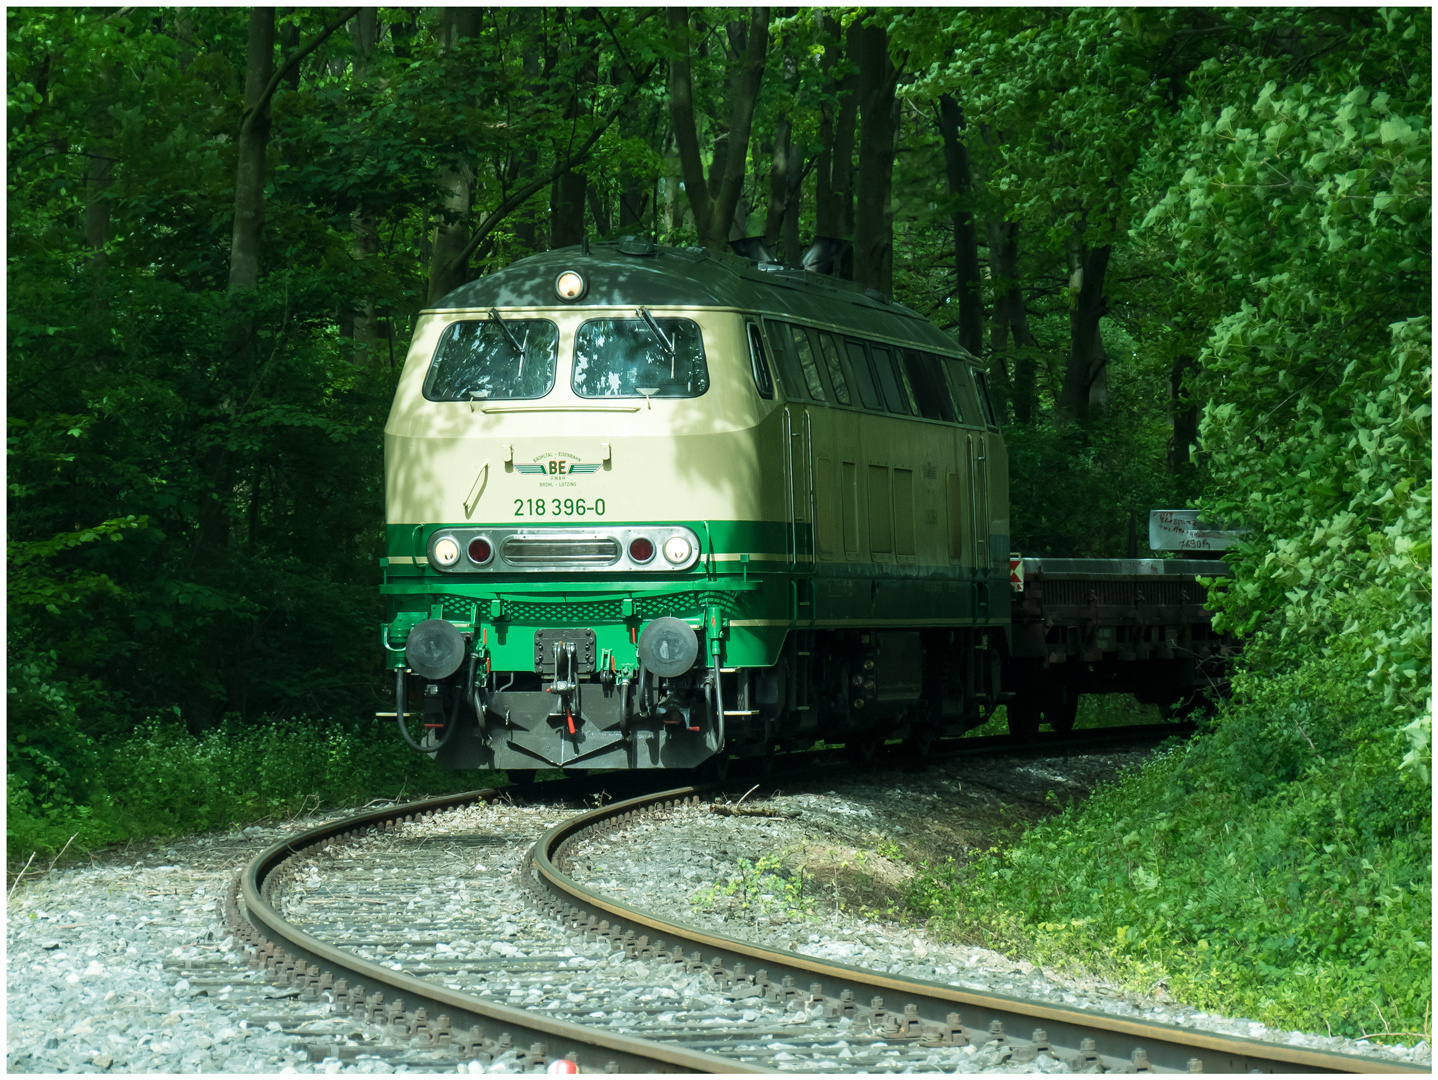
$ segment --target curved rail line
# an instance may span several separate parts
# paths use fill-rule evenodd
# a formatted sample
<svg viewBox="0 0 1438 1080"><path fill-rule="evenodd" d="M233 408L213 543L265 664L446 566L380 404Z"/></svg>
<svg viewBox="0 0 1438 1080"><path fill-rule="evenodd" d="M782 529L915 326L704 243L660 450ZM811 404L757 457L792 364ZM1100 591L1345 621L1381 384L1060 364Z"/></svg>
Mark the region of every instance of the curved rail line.
<svg viewBox="0 0 1438 1080"><path fill-rule="evenodd" d="M436 983L384 967L337 948L288 923L270 902L271 893L285 881L288 862L329 842L363 832L392 829L395 824L497 795L493 788L386 808L309 830L260 852L244 869L228 894L224 915L242 939L256 948L251 966L265 965L283 986L299 984L308 991L328 990L355 1010L381 1005L365 988L387 995L403 995L397 1000L411 1007L400 1012L391 997L384 1017L390 1022L404 1022L409 1032L424 1031L427 1017L435 1017L434 1040L442 1037L447 1027L451 1042L476 1047L506 1037L514 1047L530 1047L528 1062L540 1066L547 1059L567 1057L585 1072L758 1072L739 1062L561 1020L454 992Z"/></svg>
<svg viewBox="0 0 1438 1080"><path fill-rule="evenodd" d="M906 979L787 951L759 946L636 911L589 892L563 871L569 849L587 834L623 827L645 812L671 807L679 800L696 800L700 789L684 788L632 799L578 815L547 830L532 856L533 871L525 877L550 912L573 926L591 925L596 933L639 957L653 936L671 942L671 962L701 964L725 984L756 978L736 973L735 965L762 966L768 977L763 992L792 996L808 986L810 998L828 1003L833 1015L848 1014L886 1031L887 1038L931 1038L953 1045L996 1042L1012 1047L1015 1061L1032 1060L1041 1049L1076 1063L1101 1065L1106 1071L1308 1072L1429 1072L1423 1068L1356 1056L1322 1052L972 991L936 983ZM1019 1032L1033 1032L1033 1038L1018 1038Z"/></svg>
<svg viewBox="0 0 1438 1080"><path fill-rule="evenodd" d="M657 918L587 891L564 872L568 855L585 836L626 827L644 814L698 799L701 788L687 787L630 799L578 815L547 830L520 870L537 906L572 928L605 940L630 956L708 971L731 993L822 1002L831 1016L849 1016L895 1040L927 1040L929 1045L1000 1044L1020 1063L1045 1050L1076 1065L1115 1071L1428 1072L1402 1063L1315 1051L963 990L946 985L907 979L753 944ZM263 850L241 871L222 904L224 918L252 949L250 963L280 983L310 995L331 994L341 1009L402 1028L422 1046L452 1043L462 1055L508 1045L531 1048L521 1054L531 1068L565 1056L583 1072L767 1072L745 1061L566 1021L450 990L436 982L387 968L324 942L286 921L270 898L296 873L300 860L328 844L365 833L391 831L408 822L493 797L498 791L488 789L384 808L309 830Z"/></svg>

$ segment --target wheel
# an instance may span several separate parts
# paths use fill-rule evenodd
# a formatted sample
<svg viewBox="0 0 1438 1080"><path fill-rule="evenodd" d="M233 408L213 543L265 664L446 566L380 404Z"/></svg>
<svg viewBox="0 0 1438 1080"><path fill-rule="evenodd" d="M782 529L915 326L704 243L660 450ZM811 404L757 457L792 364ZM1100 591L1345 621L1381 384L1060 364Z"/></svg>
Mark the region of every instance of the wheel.
<svg viewBox="0 0 1438 1080"><path fill-rule="evenodd" d="M1024 742L1032 742L1036 738L1040 721L1040 711L1031 694L1021 694L1005 705L1009 734Z"/></svg>
<svg viewBox="0 0 1438 1080"><path fill-rule="evenodd" d="M902 755L911 763L921 763L931 753L938 738L938 732L935 728L928 726L923 726L911 732L909 736L904 739L902 745Z"/></svg>
<svg viewBox="0 0 1438 1080"><path fill-rule="evenodd" d="M1051 696L1050 705L1044 709L1044 717L1049 723L1053 731L1063 734L1071 733L1075 724L1079 695L1073 687L1062 686L1055 689Z"/></svg>
<svg viewBox="0 0 1438 1080"><path fill-rule="evenodd" d="M727 754L721 751L703 762L699 767L700 778L705 782L724 782L729 774L730 760Z"/></svg>
<svg viewBox="0 0 1438 1080"><path fill-rule="evenodd" d="M758 755L756 761L756 770L759 776L766 778L772 775L775 767L776 753L774 745L770 743L762 754Z"/></svg>
<svg viewBox="0 0 1438 1080"><path fill-rule="evenodd" d="M871 766L876 762L880 749L885 742L880 735L863 735L847 741L845 745L847 754L850 760L860 765Z"/></svg>

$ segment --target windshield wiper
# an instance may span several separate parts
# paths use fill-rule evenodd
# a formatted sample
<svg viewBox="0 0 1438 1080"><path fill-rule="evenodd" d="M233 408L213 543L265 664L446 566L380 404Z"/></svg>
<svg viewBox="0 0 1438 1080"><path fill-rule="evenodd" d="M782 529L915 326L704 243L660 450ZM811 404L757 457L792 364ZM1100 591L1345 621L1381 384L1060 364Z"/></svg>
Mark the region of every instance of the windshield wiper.
<svg viewBox="0 0 1438 1080"><path fill-rule="evenodd" d="M497 323L512 343L519 355L519 364L517 379L523 380L523 365L529 331L527 327L523 343L516 337L495 308L491 308L488 313L491 320Z"/></svg>
<svg viewBox="0 0 1438 1080"><path fill-rule="evenodd" d="M647 308L642 307L637 309L636 313L644 319L648 327L664 346L665 350L673 356L678 351L674 341L666 336L652 315Z"/></svg>
<svg viewBox="0 0 1438 1080"><path fill-rule="evenodd" d="M675 376L675 367L677 360L677 347L675 341L666 336L648 309L640 306L636 311L645 321L649 329L654 333L671 357L671 368L670 379L673 380Z"/></svg>
<svg viewBox="0 0 1438 1080"><path fill-rule="evenodd" d="M497 309L491 308L488 313L490 319L497 323L518 351L523 352L523 347L518 339L503 320L500 315Z"/></svg>

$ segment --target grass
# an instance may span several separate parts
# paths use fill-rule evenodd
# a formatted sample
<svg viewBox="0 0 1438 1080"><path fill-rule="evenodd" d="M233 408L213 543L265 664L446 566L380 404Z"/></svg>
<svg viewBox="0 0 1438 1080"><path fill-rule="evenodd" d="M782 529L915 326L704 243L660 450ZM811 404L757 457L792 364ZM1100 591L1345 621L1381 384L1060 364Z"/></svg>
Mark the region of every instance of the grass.
<svg viewBox="0 0 1438 1080"><path fill-rule="evenodd" d="M1163 722L1158 706L1141 704L1130 695L1122 694L1080 694L1074 729L1117 727ZM1003 735L1008 733L1006 706L999 706L982 725L965 732L963 737Z"/></svg>
<svg viewBox="0 0 1438 1080"><path fill-rule="evenodd" d="M1003 850L992 849L971 860L924 867L909 893L911 908L953 939L995 948L1047 965L1095 970L1143 993L1165 988L1172 997L1209 1010L1252 1017L1274 1026L1353 1036L1429 1032L1431 1024L1431 788L1420 780L1400 775L1401 737L1356 673L1318 661L1283 676L1239 678L1235 703L1222 709L1211 731L1162 751L1083 803L1033 827Z"/></svg>
<svg viewBox="0 0 1438 1080"><path fill-rule="evenodd" d="M479 771L449 772L399 744L391 724L299 720L273 721L247 727L227 724L200 736L190 735L180 723L153 720L113 744L71 741L63 760L50 755L45 746L17 740L10 745L7 773L7 858L13 866L34 855L52 857L69 844L69 854L78 855L128 841L153 840L286 818L327 808L361 804L376 798L417 798L504 784L504 773Z"/></svg>

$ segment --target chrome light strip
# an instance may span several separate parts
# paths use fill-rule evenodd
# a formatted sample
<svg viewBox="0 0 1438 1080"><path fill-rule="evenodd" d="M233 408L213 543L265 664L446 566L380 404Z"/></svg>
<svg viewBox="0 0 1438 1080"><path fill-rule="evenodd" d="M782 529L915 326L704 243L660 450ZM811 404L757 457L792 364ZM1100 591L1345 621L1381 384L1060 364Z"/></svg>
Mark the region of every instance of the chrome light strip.
<svg viewBox="0 0 1438 1080"><path fill-rule="evenodd" d="M544 528L526 527L459 527L438 529L427 541L427 561L430 569L447 574L539 573L589 570L593 571L658 573L687 571L697 563L703 551L697 533L684 526L656 524L650 525L581 528L567 527ZM436 544L446 537L458 544L461 556L452 566L440 566L433 556ZM476 564L468 559L469 542L482 536L490 545L493 553L488 563ZM671 563L664 554L667 541L680 536L689 544L689 556L680 563ZM654 555L642 562L629 557L629 543L641 537L653 543Z"/></svg>

